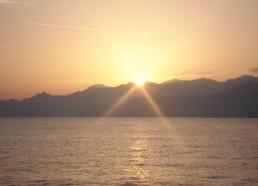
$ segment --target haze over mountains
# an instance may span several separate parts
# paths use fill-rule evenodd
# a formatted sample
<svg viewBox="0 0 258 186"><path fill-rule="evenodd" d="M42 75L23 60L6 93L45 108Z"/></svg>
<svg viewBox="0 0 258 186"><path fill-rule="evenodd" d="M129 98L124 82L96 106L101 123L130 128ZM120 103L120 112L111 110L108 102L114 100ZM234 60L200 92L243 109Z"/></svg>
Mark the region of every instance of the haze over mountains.
<svg viewBox="0 0 258 186"><path fill-rule="evenodd" d="M237 78L221 82L203 78L189 81L183 80L172 80L159 84L148 82L143 87L149 94L165 116L186 117L253 117L258 116L258 77L249 76L245 75ZM141 88L136 88L133 82L115 87L108 87L104 85L95 85L83 91L76 92L65 96L59 96L50 95L44 92L20 101L16 100L4 100L0 101L0 116L5 117L53 117L57 116L64 117L87 116L91 117L100 116L139 117L158 116L146 97ZM129 96L115 109L106 116L105 113L133 88L135 88Z"/></svg>

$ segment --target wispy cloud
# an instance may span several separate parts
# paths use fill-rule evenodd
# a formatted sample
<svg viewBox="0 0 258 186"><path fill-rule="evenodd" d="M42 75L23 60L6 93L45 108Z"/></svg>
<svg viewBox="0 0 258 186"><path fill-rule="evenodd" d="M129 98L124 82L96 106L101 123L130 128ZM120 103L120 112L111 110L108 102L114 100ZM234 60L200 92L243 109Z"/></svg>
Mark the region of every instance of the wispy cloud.
<svg viewBox="0 0 258 186"><path fill-rule="evenodd" d="M145 36L149 35L148 33L134 32L130 32L118 30L106 29L93 28L85 27L71 26L65 25L49 24L42 23L28 22L19 22L23 24L38 26L49 27L61 28L66 29L74 29L90 31L105 32L117 33L122 34L139 35L145 35Z"/></svg>
<svg viewBox="0 0 258 186"><path fill-rule="evenodd" d="M0 4L7 4L12 3L16 3L16 1L12 0L0 0Z"/></svg>
<svg viewBox="0 0 258 186"><path fill-rule="evenodd" d="M184 71L173 75L172 77L176 77L180 76L191 75L195 73L195 71L193 70L187 70L189 71Z"/></svg>
<svg viewBox="0 0 258 186"><path fill-rule="evenodd" d="M258 67L254 67L254 68L249 69L249 72L253 73L258 74Z"/></svg>
<svg viewBox="0 0 258 186"><path fill-rule="evenodd" d="M208 75L213 73L211 72L199 72L194 75Z"/></svg>
<svg viewBox="0 0 258 186"><path fill-rule="evenodd" d="M199 72L196 70L187 70L189 71L184 71L180 73L175 74L171 77L180 77L192 75L193 76L207 75L214 74L214 72L210 71L199 71Z"/></svg>
<svg viewBox="0 0 258 186"><path fill-rule="evenodd" d="M0 48L5 49L11 48L9 46L5 45L0 45Z"/></svg>

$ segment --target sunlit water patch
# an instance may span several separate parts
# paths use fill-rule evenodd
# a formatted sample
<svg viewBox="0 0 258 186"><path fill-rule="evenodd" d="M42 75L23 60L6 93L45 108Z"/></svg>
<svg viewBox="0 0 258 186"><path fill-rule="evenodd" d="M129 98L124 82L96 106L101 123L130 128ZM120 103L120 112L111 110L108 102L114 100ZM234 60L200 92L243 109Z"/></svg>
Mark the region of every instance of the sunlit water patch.
<svg viewBox="0 0 258 186"><path fill-rule="evenodd" d="M168 118L164 124L164 119L154 118L1 118L0 123L0 185L122 185L126 186L143 185L228 185L258 185L258 119L244 119Z"/></svg>

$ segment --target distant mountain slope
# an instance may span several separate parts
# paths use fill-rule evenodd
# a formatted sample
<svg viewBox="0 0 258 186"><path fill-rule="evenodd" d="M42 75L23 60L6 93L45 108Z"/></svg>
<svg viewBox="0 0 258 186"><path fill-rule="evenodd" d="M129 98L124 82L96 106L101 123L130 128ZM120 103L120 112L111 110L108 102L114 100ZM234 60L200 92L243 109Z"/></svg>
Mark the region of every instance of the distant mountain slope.
<svg viewBox="0 0 258 186"><path fill-rule="evenodd" d="M182 80L175 80L167 81L162 84L158 85L153 91L150 90L154 96L166 96L187 95L207 95L214 94L220 92L225 91L235 86L243 84L249 82L258 82L258 77L249 76L245 75L237 78L228 80L224 82L220 82L208 79L202 78L190 81L186 80L180 81Z"/></svg>
<svg viewBox="0 0 258 186"><path fill-rule="evenodd" d="M205 95L183 96L178 96L167 98L158 98L156 101L159 105L164 111L167 116L188 116L196 117L200 116L205 117L248 117L249 113L258 114L258 83L252 82L247 82L247 83L234 87L227 91L211 95Z"/></svg>
<svg viewBox="0 0 258 186"><path fill-rule="evenodd" d="M258 115L258 78L251 76L242 76L238 78L228 80L224 82L219 82L203 78L195 80L189 81L174 80L165 82L161 84L157 84L149 82L145 84L145 88L162 111L165 116L200 117L245 117ZM30 98L19 101L16 100L0 101L0 116L5 117L42 116L101 116L124 95L136 85L129 83L115 87L109 87L102 85L96 85L88 88L88 89L65 96L53 96L44 92L36 95ZM136 89L117 109L112 112L110 116L157 116L153 109L140 89Z"/></svg>

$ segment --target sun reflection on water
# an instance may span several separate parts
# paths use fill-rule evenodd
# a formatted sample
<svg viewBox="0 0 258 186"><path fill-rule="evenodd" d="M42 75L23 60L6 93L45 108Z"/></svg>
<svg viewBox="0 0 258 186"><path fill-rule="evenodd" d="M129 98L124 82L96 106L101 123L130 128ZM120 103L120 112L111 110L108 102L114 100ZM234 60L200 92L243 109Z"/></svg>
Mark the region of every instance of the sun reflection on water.
<svg viewBox="0 0 258 186"><path fill-rule="evenodd" d="M149 167L151 156L151 147L149 143L149 136L146 129L146 126L139 124L140 125L135 125L132 131L132 137L128 147L129 166L125 170L128 174L132 180L130 181L139 181L140 183L149 182L150 178L150 171L148 165Z"/></svg>

